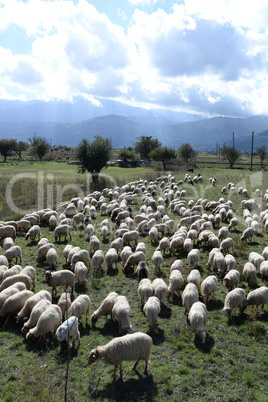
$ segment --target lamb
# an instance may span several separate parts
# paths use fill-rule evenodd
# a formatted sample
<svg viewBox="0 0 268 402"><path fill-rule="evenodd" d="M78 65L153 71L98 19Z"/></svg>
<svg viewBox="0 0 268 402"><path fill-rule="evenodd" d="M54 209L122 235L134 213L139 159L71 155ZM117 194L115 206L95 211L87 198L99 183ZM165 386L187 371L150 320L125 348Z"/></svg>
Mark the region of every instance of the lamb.
<svg viewBox="0 0 268 402"><path fill-rule="evenodd" d="M162 278L156 278L152 283L153 291L155 296L159 299L161 307L162 309L164 306L164 302L167 296L168 292L168 287Z"/></svg>
<svg viewBox="0 0 268 402"><path fill-rule="evenodd" d="M54 230L54 234L55 242L60 241L62 236L64 236L64 240L66 241L68 235L71 242L72 238L71 233L71 228L69 225L65 224L64 225L60 225L55 228Z"/></svg>
<svg viewBox="0 0 268 402"><path fill-rule="evenodd" d="M168 301L170 297L170 296L176 292L180 295L180 291L184 285L184 280L180 271L178 270L174 270L170 272L169 281L168 291L167 296Z"/></svg>
<svg viewBox="0 0 268 402"><path fill-rule="evenodd" d="M28 298L20 311L18 312L17 317L17 323L29 316L31 312L33 307L42 299L45 299L50 301L51 302L52 302L52 298L49 292L45 290L42 290L40 291L29 298Z"/></svg>
<svg viewBox="0 0 268 402"><path fill-rule="evenodd" d="M220 251L224 253L224 252L229 250L229 248L232 248L233 254L234 252L234 246L233 239L229 237L228 237L223 240L222 241L220 245Z"/></svg>
<svg viewBox="0 0 268 402"><path fill-rule="evenodd" d="M51 305L51 301L46 299L41 299L35 305L32 309L30 315L28 319L24 324L21 330L22 333L25 334L30 330L28 329L34 328L36 325L39 318L44 311Z"/></svg>
<svg viewBox="0 0 268 402"><path fill-rule="evenodd" d="M205 343L206 338L205 325L206 320L207 316L207 309L205 304L201 302L198 301L194 303L193 304L189 312L188 317L189 322L195 333L197 335L201 338L202 343Z"/></svg>
<svg viewBox="0 0 268 402"><path fill-rule="evenodd" d="M112 309L112 316L118 321L119 327L119 332L120 334L124 333L128 333L130 332L132 327L130 322L129 315L131 310L127 299L125 296L118 296L115 300L114 305Z"/></svg>
<svg viewBox="0 0 268 402"><path fill-rule="evenodd" d="M10 237L6 237L3 242L3 248L5 251L13 246L14 246L14 242L12 238Z"/></svg>
<svg viewBox="0 0 268 402"><path fill-rule="evenodd" d="M22 259L22 255L21 248L18 246L13 246L11 247L5 251L4 256L6 257L10 264L11 264L12 259L16 258L16 265L17 263L18 258L19 260L20 264Z"/></svg>
<svg viewBox="0 0 268 402"><path fill-rule="evenodd" d="M26 339L30 340L34 337L38 337L43 336L47 333L55 331L61 323L62 321L62 314L60 309L59 306L55 305L56 304L51 304L43 311L38 320L35 327L31 328L26 335Z"/></svg>
<svg viewBox="0 0 268 402"><path fill-rule="evenodd" d="M200 253L198 249L193 249L188 253L187 257L188 263L190 268L195 268L199 261L200 257Z"/></svg>
<svg viewBox="0 0 268 402"><path fill-rule="evenodd" d="M47 253L46 256L46 261L51 269L55 270L57 266L57 262L58 256L56 250L54 248L50 248Z"/></svg>
<svg viewBox="0 0 268 402"><path fill-rule="evenodd" d="M199 294L197 286L193 283L188 283L185 288L182 294L182 305L184 306L185 310L185 314L189 313L190 310L192 305L199 300Z"/></svg>
<svg viewBox="0 0 268 402"><path fill-rule="evenodd" d="M67 345L69 337L72 337L72 346L73 348L75 344L75 340L78 339L78 343L80 346L80 333L78 329L78 318L74 316L71 316L58 327L56 331L56 335L57 339L61 344L62 345Z"/></svg>
<svg viewBox="0 0 268 402"><path fill-rule="evenodd" d="M41 232L40 227L39 225L35 225L31 227L27 232L25 236L25 238L27 241L30 237L31 240L35 240L38 235L38 237L40 241Z"/></svg>
<svg viewBox="0 0 268 402"><path fill-rule="evenodd" d="M249 238L252 242L252 238L254 234L254 231L252 227L249 227L244 230L242 235L240 239L242 241L248 241Z"/></svg>
<svg viewBox="0 0 268 402"><path fill-rule="evenodd" d="M63 293L62 293L58 300L57 305L60 307L62 314L63 319L65 316L66 311L67 311L71 304L71 298L69 293L65 292Z"/></svg>
<svg viewBox="0 0 268 402"><path fill-rule="evenodd" d="M69 310L69 316L75 316L78 318L79 322L84 314L86 317L86 326L87 324L87 319L91 304L91 303L90 299L88 295L82 294L84 295L79 295L72 303Z"/></svg>
<svg viewBox="0 0 268 402"><path fill-rule="evenodd" d="M99 346L91 351L88 357L88 362L90 365L94 363L99 359L106 363L114 365L114 372L113 379L115 382L116 375L116 371L118 364L120 369L120 375L122 375L122 361L136 361L132 369L135 370L140 360L145 360L145 367L144 374L148 374L148 362L150 355L152 344L152 339L149 335L138 332L135 333L126 335L112 339L107 345Z"/></svg>
<svg viewBox="0 0 268 402"><path fill-rule="evenodd" d="M218 287L218 281L216 277L217 276L211 275L204 279L204 280L201 284L201 293L204 303L207 304L209 297L214 294Z"/></svg>
<svg viewBox="0 0 268 402"><path fill-rule="evenodd" d="M154 268L155 273L159 273L160 272L160 268L164 261L161 251L157 250L155 250L152 256L152 260Z"/></svg>
<svg viewBox="0 0 268 402"><path fill-rule="evenodd" d="M195 284L198 289L199 290L201 282L201 275L199 271L200 270L194 269L193 268L187 277L187 283L191 283Z"/></svg>
<svg viewBox="0 0 268 402"><path fill-rule="evenodd" d="M104 255L102 250L96 250L93 256L92 255L92 260L93 270L96 271L101 271L101 267L104 261Z"/></svg>
<svg viewBox="0 0 268 402"><path fill-rule="evenodd" d="M246 301L244 307L245 308L250 305L252 305L256 306L257 309L259 305L262 305L262 309L264 308L264 304L267 304L268 302L268 287L264 286L261 287L252 291L248 293Z"/></svg>
<svg viewBox="0 0 268 402"><path fill-rule="evenodd" d="M133 253L127 260L124 266L123 271L124 273L128 275L132 273L133 273L133 267L137 266L140 261L145 261L145 257L143 252L139 251L134 253Z"/></svg>
<svg viewBox="0 0 268 402"><path fill-rule="evenodd" d="M86 278L88 271L88 269L86 265L85 265L83 261L79 261L75 264L74 269L74 273L77 279L81 286L86 286Z"/></svg>
<svg viewBox="0 0 268 402"><path fill-rule="evenodd" d="M124 233L122 237L124 247L126 244L129 245L131 241L132 242L134 241L136 247L138 242L139 236L139 232L135 230L134 230L132 231L131 231Z"/></svg>
<svg viewBox="0 0 268 402"><path fill-rule="evenodd" d="M171 265L170 268L170 272L174 270L180 270L178 271L183 272L183 263L180 259L176 259Z"/></svg>
<svg viewBox="0 0 268 402"><path fill-rule="evenodd" d="M240 275L239 271L235 270L236 269L231 269L225 276L223 279L223 283L224 285L228 290L229 291L231 290L239 284L240 280Z"/></svg>
<svg viewBox="0 0 268 402"><path fill-rule="evenodd" d="M8 297L4 302L0 310L0 317L4 317L17 314L22 308L27 299L34 295L33 291L27 290L22 290Z"/></svg>
<svg viewBox="0 0 268 402"><path fill-rule="evenodd" d="M107 268L108 272L111 272L113 268L113 266L114 264L116 269L117 267L118 257L117 250L113 248L110 248L105 255L106 265L107 263Z"/></svg>
<svg viewBox="0 0 268 402"><path fill-rule="evenodd" d="M66 290L66 292L69 285L71 288L71 294L73 294L73 291L75 283L75 274L72 272L68 270L61 270L59 271L52 272L50 271L46 271L45 274L45 280L48 286L52 287L52 295L57 293L57 289L55 289L59 286L65 286Z"/></svg>
<svg viewBox="0 0 268 402"><path fill-rule="evenodd" d="M119 295L115 292L112 292L108 294L108 295L102 302L99 308L93 312L92 316L91 317L92 328L95 328L96 323L99 317L104 316L106 317L106 323L107 321L107 316L110 315L111 315L112 318L112 309L114 305L115 301L118 296Z"/></svg>
<svg viewBox="0 0 268 402"><path fill-rule="evenodd" d="M7 277L1 284L0 288L0 292L5 289L11 286L17 282L23 282L25 285L27 290L30 290L32 286L32 282L31 278L27 275L23 274L19 273L21 274L14 275L10 277Z"/></svg>
<svg viewBox="0 0 268 402"><path fill-rule="evenodd" d="M147 318L148 318L149 324L149 331L152 331L158 333L158 324L157 322L158 316L161 310L160 306L160 302L158 298L156 296L153 296L149 297L143 308L144 313Z"/></svg>
<svg viewBox="0 0 268 402"><path fill-rule="evenodd" d="M149 297L153 296L153 288L151 282L148 278L145 278L140 281L138 289L138 293L140 297L142 305L144 305L147 301Z"/></svg>
<svg viewBox="0 0 268 402"><path fill-rule="evenodd" d="M144 278L148 278L149 271L148 266L146 262L147 261L140 261L138 264L136 271L137 276L138 274L139 281Z"/></svg>
<svg viewBox="0 0 268 402"><path fill-rule="evenodd" d="M250 262L248 262L244 264L244 267L242 273L245 277L247 281L249 286L253 287L257 287L257 274L256 267Z"/></svg>
<svg viewBox="0 0 268 402"><path fill-rule="evenodd" d="M24 283L20 282L16 282L16 283L12 285L0 292L0 309L4 303L8 298L14 294L26 289L26 287Z"/></svg>
<svg viewBox="0 0 268 402"><path fill-rule="evenodd" d="M231 314L233 309L237 307L239 308L240 312L241 313L242 313L246 300L245 293L244 289L240 288L237 288L232 290L226 295L223 310L226 315L230 320L231 318Z"/></svg>

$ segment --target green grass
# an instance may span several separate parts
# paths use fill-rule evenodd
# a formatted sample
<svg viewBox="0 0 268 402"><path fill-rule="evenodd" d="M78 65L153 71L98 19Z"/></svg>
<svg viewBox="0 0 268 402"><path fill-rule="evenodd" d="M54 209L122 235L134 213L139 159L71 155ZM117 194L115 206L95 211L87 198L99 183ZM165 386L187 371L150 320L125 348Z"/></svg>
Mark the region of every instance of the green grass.
<svg viewBox="0 0 268 402"><path fill-rule="evenodd" d="M268 397L268 363L267 359L268 345L268 318L267 305L265 311L248 308L240 318L236 310L229 323L222 311L226 290L219 279L219 288L214 297L208 303L208 317L206 326L208 337L205 345L201 344L187 324L180 298L175 295L166 305L166 310L159 315L159 335L153 335L153 344L148 377L142 375L143 361L138 367L138 373L131 371L132 363L123 362L123 378L112 383L113 366L104 366L99 362L92 366L87 366L87 356L90 350L100 344L105 344L118 334L118 324L110 320L106 323L102 316L93 330L83 317L80 325L81 343L79 348L70 349L67 401L107 400L128 401L246 401L265 401ZM61 350L54 336L48 335L43 339L30 342L24 338L14 317L0 319L0 400L7 401L63 401L65 393L65 383L68 353ZM141 310L140 303L137 293L138 281L135 275L126 278L119 261L118 271L111 275L107 275L105 264L103 274L96 276L90 268L86 290L76 284L75 295L87 293L91 300L90 314L96 309L109 292L113 290L128 297L131 308L131 321L134 331L148 332L148 323ZM221 187L231 181L238 185L243 182L250 192L258 187L266 191L267 173L263 173L262 179L245 170L201 168L204 179L204 183L193 187L186 185L187 199L205 198L209 199L219 199ZM24 165L28 172L44 171L44 177L51 173L58 184L63 186L70 182L79 184L85 179L77 174L74 166L49 162L44 164ZM240 272L251 250L261 252L268 243L266 234L254 238L252 243L244 244L239 240L244 227L242 219L237 229L230 234L235 242L235 254ZM15 244L21 246L23 254L22 266L33 265L37 271L37 282L35 291L49 289L44 282L43 273L45 266L37 266L35 259L37 241L26 242L23 234L17 236ZM103 172L120 184L142 178L152 179L163 173L144 168L126 169L112 167ZM23 207L36 206L36 191L25 181L18 190L15 201ZM185 253L180 251L175 256L165 255L161 275L168 284L170 264L177 258L183 259L184 267L183 277L187 277L189 270ZM141 236L140 240L146 242L146 257L150 271L150 279L155 279L151 257L155 247L151 245L147 236ZM72 245L89 249L83 230L72 232ZM206 264L208 259L209 247L202 247L199 267L204 279L208 274ZM65 266L62 251L67 242L55 243L58 254L58 270ZM237 194L231 197L236 213L241 217L239 209L242 197ZM101 243L104 253L108 250L110 242L114 239L114 224L112 224L108 243ZM53 232L46 227L41 227L42 235L54 243ZM15 166L5 166L3 172L10 179L15 171ZM93 224L100 238L99 223L107 216L98 216ZM217 187L212 187L209 183L211 175L217 178ZM167 209L166 213L178 223L180 218ZM241 285L248 293L250 289L242 276ZM133 204L135 214L139 211L140 204ZM176 179L184 178L184 171L176 175ZM259 286L266 284L258 277ZM10 210L8 218L15 217ZM86 194L87 188L81 186ZM52 300L57 303L58 296Z"/></svg>

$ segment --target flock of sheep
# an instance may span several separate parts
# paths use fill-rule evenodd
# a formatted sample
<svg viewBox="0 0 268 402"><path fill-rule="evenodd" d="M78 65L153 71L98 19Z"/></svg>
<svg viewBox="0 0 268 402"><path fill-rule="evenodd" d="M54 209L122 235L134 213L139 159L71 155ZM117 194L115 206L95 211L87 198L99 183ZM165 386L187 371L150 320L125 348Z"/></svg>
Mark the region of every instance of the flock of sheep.
<svg viewBox="0 0 268 402"><path fill-rule="evenodd" d="M264 281L268 278L268 246L263 249L262 254L251 252L240 273L238 269L238 264L234 256L234 243L232 232L240 222L246 226L240 240L244 242L251 241L252 237L268 229L268 209L262 210L255 198L249 199L247 189L236 189L233 182L222 188L220 198L216 200L200 199L196 200L188 199L185 186L204 182L201 174L192 178L188 175L178 182L170 174L149 182L141 179L119 187L109 188L91 193L82 199L76 196L69 202L63 202L54 210L48 209L40 210L24 216L20 221L1 222L0 229L3 252L0 256L0 317L15 316L26 339L43 336L49 332L55 333L60 343L68 343L69 338L80 343L79 323L84 315L87 321L92 299L86 293L90 274L94 276L103 273L106 265L108 273L116 272L118 263L126 276L138 276L137 295L140 299L144 315L148 320L149 334L159 333L158 316L176 292L185 310L188 323L202 343L206 343L207 304L218 288L220 280L227 289L223 310L230 320L233 309L238 308L241 314L248 305L263 306L268 303L268 289L264 282L258 287L257 275ZM95 327L100 316L110 316L118 322L119 336L105 345L93 349L88 356L88 363L92 364L99 359L114 366L114 378L118 364L122 374L122 361L135 361L134 370L140 360L144 360L146 374L152 346L152 337L141 332L133 332L130 317L131 308L127 297L112 290L91 315L91 327ZM24 252L16 243L17 233L25 233L25 241L37 241L36 260L38 265L46 264L45 279L47 286L52 288L52 295L46 289L35 293L36 268L32 266L21 267ZM86 250L72 244L72 233L78 230L83 226L88 245ZM58 269L58 254L54 244L60 241L69 241L62 253L65 260L65 269ZM244 197L241 201L242 214L234 211L231 196L236 192ZM172 257L168 283L163 279L162 270L166 256ZM42 226L48 226L54 235L54 243L41 236ZM200 269L200 256L209 249L206 266ZM241 276L252 289L247 295L240 285ZM76 282L84 289L84 294L73 297ZM65 289L55 305L52 301L59 287ZM155 251L150 257L147 252L146 242L150 242ZM210 178L211 185L216 188L217 178ZM104 246L112 238L108 251L104 253ZM183 263L179 256L187 257L187 265ZM256 189L256 198L261 197L260 190ZM202 280L200 275L204 270L207 276ZM262 197L267 202L268 190ZM94 225L96 215L101 222ZM223 196L227 194L231 195L226 201Z"/></svg>

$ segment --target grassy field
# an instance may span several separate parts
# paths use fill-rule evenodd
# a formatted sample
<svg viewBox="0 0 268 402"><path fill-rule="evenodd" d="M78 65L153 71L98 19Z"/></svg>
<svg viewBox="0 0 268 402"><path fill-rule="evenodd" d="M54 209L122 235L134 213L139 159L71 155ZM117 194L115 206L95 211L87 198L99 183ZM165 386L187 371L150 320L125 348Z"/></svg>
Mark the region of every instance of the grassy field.
<svg viewBox="0 0 268 402"><path fill-rule="evenodd" d="M69 401L107 400L122 401L268 401L268 312L249 308L240 317L236 310L229 323L222 310L227 291L219 279L219 289L208 303L208 315L206 327L208 335L205 345L201 344L187 324L180 297L174 296L159 317L159 335L152 334L153 344L148 376L142 375L143 363L138 366L138 373L131 371L131 363L123 362L123 378L112 383L113 368L99 363L88 367L87 356L90 350L100 344L104 344L119 334L117 322L100 318L94 330L84 316L80 325L81 347L63 351L53 335L31 342L26 340L14 317L0 319L0 401L61 401L65 398ZM38 209L38 178L43 177L44 195L44 204L55 201L58 187L62 191L68 183L74 185L63 193L63 199L70 199L80 189L85 195L90 186L85 178L77 174L75 166L51 162L38 164L26 163L19 171L31 174L31 178L21 178L14 186L14 204L23 209ZM119 260L117 271L108 276L105 264L101 275L95 275L90 267L86 290L76 284L75 295L86 293L91 297L90 315L111 290L127 296L131 307L131 323L134 331L148 332L148 323L143 314L137 292L138 280L135 276L127 277L122 273L122 265ZM231 169L197 165L204 178L204 183L193 186L183 185L187 192L187 200L200 198L219 199L221 187L230 181L247 188L251 197L258 186L264 193L267 187L267 172ZM236 215L241 218L238 228L230 234L235 243L234 255L237 261L237 268L241 273L250 251L261 252L268 243L267 234L261 233L246 245L239 240L245 227L240 209L242 196L237 194L230 197L226 194L225 199L231 198ZM152 180L164 172L146 168L126 169L111 167L103 172L106 180L118 185L141 178ZM27 242L22 234L17 236L15 244L21 246L23 255L22 266L33 265L37 272L37 282L35 291L48 288L43 279L45 266L38 266L35 259L37 241ZM164 257L164 263L161 269L161 277L168 283L170 265L176 259L181 259L184 264L183 278L190 272L185 253L179 250L173 257L168 252ZM46 227L41 227L42 237L46 237L54 244L58 254L58 269L65 267L62 252L67 242L54 243L53 233ZM19 170L16 165L1 166L2 191ZM149 267L151 281L155 277L151 257L155 247L151 245L147 236L141 236L140 240L146 243L146 257ZM89 249L83 229L72 232L72 245ZM200 248L201 256L199 267L203 280L208 274L206 266L210 249L205 246ZM4 197L1 201L1 220L19 218L18 213L3 207ZM101 242L102 251L107 251L115 233L114 224L111 224L109 242ZM100 240L100 222L107 217L98 215L92 223ZM177 224L181 218L166 208L166 212ZM247 293L251 290L241 274L241 285ZM212 175L217 178L217 187L212 187L208 180ZM141 201L133 205L134 213L139 212ZM175 175L177 181L185 176L182 171ZM258 286L268 284L258 277ZM48 193L52 191L54 195L52 201ZM263 202L262 209L267 207ZM57 302L58 296L52 301Z"/></svg>

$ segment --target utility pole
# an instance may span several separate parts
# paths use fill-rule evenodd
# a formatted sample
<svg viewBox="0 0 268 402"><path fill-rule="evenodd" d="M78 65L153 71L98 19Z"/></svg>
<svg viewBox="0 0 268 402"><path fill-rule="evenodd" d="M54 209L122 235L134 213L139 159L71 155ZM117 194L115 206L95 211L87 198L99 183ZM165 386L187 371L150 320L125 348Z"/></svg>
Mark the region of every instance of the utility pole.
<svg viewBox="0 0 268 402"><path fill-rule="evenodd" d="M233 133L233 152L235 148L234 137L234 131Z"/></svg>
<svg viewBox="0 0 268 402"><path fill-rule="evenodd" d="M217 155L218 143L216 141L216 157Z"/></svg>
<svg viewBox="0 0 268 402"><path fill-rule="evenodd" d="M254 137L254 130L252 133L252 139L251 154L251 164L250 171L252 171L252 167L253 157L253 151Z"/></svg>

